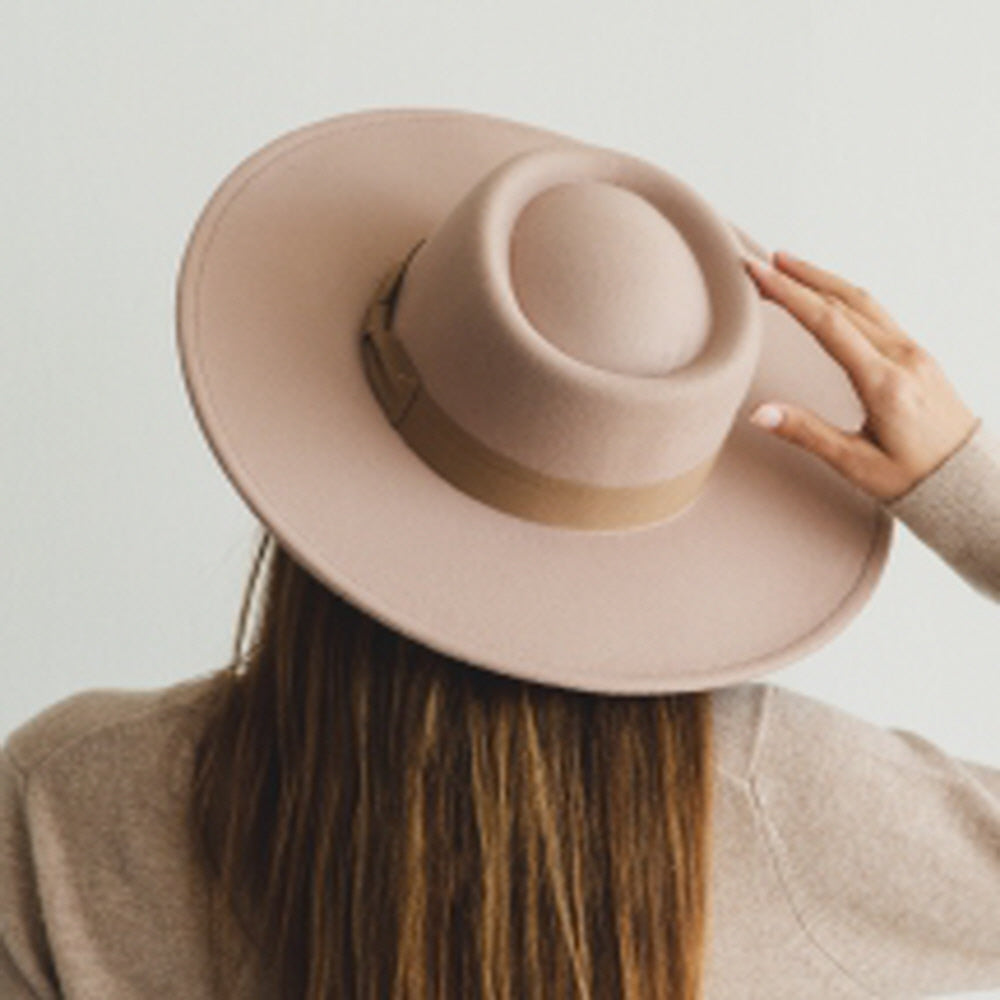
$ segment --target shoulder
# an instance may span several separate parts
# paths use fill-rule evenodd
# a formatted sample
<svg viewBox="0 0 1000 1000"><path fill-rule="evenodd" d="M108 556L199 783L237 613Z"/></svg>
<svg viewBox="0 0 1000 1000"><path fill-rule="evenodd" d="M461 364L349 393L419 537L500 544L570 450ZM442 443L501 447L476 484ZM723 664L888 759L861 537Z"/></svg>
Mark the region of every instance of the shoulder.
<svg viewBox="0 0 1000 1000"><path fill-rule="evenodd" d="M861 795L869 794L876 803L889 788L918 787L941 789L956 781L967 782L972 762L960 760L923 735L905 727L885 725L836 705L788 687L767 683L747 772L761 794L798 798L800 805L806 800L826 799L825 809L842 796L845 809ZM996 773L987 766L983 773Z"/></svg>
<svg viewBox="0 0 1000 1000"><path fill-rule="evenodd" d="M194 855L188 814L191 765L205 710L211 705L219 673L156 689L94 688L63 698L34 715L9 735L0 753L0 886L0 920L8 957L36 983L52 983L51 995L56 996L54 965L83 969L81 981L132 984L131 996L163 996L172 973L166 956L194 956L191 974L198 976L198 949L210 930L201 918L209 912L201 872ZM4 982L4 947L0 944L0 982ZM104 997L111 988L93 987Z"/></svg>
<svg viewBox="0 0 1000 1000"><path fill-rule="evenodd" d="M784 686L766 684L756 693L760 708L755 716L744 706L738 710L754 721L742 743L753 748L746 761L745 811L724 813L721 856L732 885L744 878L752 860L772 883L758 891L781 896L827 967L832 963L867 996L917 996L983 988L1000 983L1000 925L995 919L1000 886L997 846L1000 841L1000 769L960 759L914 731L880 725L841 707ZM747 701L747 692L729 692L729 708ZM730 909L737 909L747 897L732 890Z"/></svg>
<svg viewBox="0 0 1000 1000"><path fill-rule="evenodd" d="M757 681L719 689L712 693L715 746L720 769L742 780L777 775L815 775L826 769L835 769L842 775L853 769L870 771L873 759L890 766L924 770L941 770L942 753L919 734L901 728L882 726L834 704L779 684Z"/></svg>
<svg viewBox="0 0 1000 1000"><path fill-rule="evenodd" d="M116 757L135 764L139 758L152 756L162 751L164 742L172 737L183 739L194 734L193 726L209 706L218 673L212 672L166 686L152 689L94 688L77 692L49 705L14 729L5 740L4 753L24 778L59 769L78 770L85 765L105 764L113 767Z"/></svg>

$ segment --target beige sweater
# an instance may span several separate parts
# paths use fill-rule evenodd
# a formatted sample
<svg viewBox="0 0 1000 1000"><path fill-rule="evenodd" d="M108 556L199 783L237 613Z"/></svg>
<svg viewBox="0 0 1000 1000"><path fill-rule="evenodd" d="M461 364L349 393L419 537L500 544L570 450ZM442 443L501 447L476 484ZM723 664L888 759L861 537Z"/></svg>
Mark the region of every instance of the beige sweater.
<svg viewBox="0 0 1000 1000"><path fill-rule="evenodd" d="M707 1000L808 1000L812 998L906 997L1000 986L1000 768L957 759L913 732L877 727L836 708L769 683L741 683L713 693L717 741L711 946L708 958ZM186 852L180 809L190 749L208 674L159 690L89 690L65 699L33 717L9 737L0 761L0 999L65 997L69 1000L193 1000L210 997L211 936L204 891ZM1000 439L981 426L967 442L890 509L977 589L1000 601ZM263 996L250 962L236 1000Z"/></svg>

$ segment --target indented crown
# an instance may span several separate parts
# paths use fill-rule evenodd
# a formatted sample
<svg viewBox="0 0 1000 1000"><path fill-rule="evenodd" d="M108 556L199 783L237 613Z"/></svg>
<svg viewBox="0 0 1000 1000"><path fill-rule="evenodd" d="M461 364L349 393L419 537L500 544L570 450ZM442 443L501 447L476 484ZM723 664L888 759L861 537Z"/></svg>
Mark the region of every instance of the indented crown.
<svg viewBox="0 0 1000 1000"><path fill-rule="evenodd" d="M583 181L556 185L535 196L518 215L511 236L510 281L519 306L536 331L567 354L600 369L635 375L665 374L688 363L703 349L710 330L711 310L707 289L694 255L676 228L650 203L628 189L602 181Z"/></svg>
<svg viewBox="0 0 1000 1000"><path fill-rule="evenodd" d="M751 382L759 354L761 326L757 298L741 265L736 239L723 219L690 187L653 164L605 148L582 146L533 149L504 161L480 180L392 274L391 295L382 295L381 335L367 338L366 370L391 420L413 449L460 489L522 517L582 528L627 527L665 519L695 501Z"/></svg>

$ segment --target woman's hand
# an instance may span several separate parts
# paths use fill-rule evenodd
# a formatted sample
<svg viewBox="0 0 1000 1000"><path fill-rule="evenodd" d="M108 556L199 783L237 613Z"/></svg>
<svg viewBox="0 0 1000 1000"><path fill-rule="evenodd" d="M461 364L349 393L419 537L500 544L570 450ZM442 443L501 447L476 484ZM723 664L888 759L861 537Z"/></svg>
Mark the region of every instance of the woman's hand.
<svg viewBox="0 0 1000 1000"><path fill-rule="evenodd" d="M868 292L825 270L780 251L773 256L773 267L749 257L744 260L762 296L782 306L814 334L823 348L844 368L866 409L866 421L858 431L848 431L832 426L810 410L780 400L757 408L751 419L763 426L771 426L757 417L776 407L781 418L771 432L816 454L857 486L884 503L898 498L958 449L978 426L979 418L962 402L939 366L923 347L911 340Z"/></svg>

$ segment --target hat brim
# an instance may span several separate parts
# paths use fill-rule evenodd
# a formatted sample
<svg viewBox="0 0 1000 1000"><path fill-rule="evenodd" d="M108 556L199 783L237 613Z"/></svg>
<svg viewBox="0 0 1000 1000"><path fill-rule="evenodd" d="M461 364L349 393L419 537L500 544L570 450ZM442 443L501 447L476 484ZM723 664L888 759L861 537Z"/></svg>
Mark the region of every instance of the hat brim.
<svg viewBox="0 0 1000 1000"><path fill-rule="evenodd" d="M880 576L892 538L893 517L818 457L747 424L747 414L763 399L785 400L805 406L836 426L856 428L865 414L843 369L787 311L763 301L764 333L757 373L709 479L694 505L666 522L626 531L585 531L539 524L497 510L461 492L426 465L391 427L367 383L360 358L359 331L366 305L381 277L422 236L429 235L462 195L498 162L527 149L555 143L580 144L567 135L495 116L447 109L391 108L350 113L285 134L246 159L223 181L201 214L188 241L177 282L177 335L185 382L204 434L233 486L288 551L322 582L371 615L430 647L478 666L540 683L611 693L647 694L718 687L773 671L828 642L860 611Z"/></svg>

